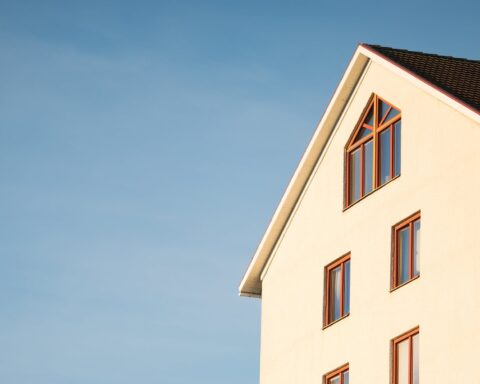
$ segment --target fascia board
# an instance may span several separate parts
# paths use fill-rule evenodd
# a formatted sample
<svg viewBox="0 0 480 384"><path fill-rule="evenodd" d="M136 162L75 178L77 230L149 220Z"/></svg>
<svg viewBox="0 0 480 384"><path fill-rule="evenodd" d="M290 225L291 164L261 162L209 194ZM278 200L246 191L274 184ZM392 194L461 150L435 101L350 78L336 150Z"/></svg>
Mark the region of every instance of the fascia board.
<svg viewBox="0 0 480 384"><path fill-rule="evenodd" d="M239 287L239 295L261 297L261 273L269 258L273 249L285 226L305 186L330 135L350 96L368 61L368 57L361 53L358 46L335 92L323 115L305 152L266 230L258 247L249 264Z"/></svg>

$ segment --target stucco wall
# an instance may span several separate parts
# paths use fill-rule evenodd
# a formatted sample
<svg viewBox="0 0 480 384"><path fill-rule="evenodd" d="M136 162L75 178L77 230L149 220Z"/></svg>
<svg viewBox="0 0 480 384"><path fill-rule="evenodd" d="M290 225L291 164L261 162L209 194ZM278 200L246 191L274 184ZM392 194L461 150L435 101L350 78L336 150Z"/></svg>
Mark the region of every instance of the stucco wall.
<svg viewBox="0 0 480 384"><path fill-rule="evenodd" d="M480 212L480 126L445 104L390 72L379 64L371 63L335 131L297 208L277 246L262 283L261 384L321 383L323 374L345 363L350 363L350 381L357 384L388 383L390 379L390 339L416 326L420 325L420 379L423 384L449 384L462 381L480 383L480 372L477 368L477 358L480 354ZM343 205L344 146L372 92L376 93L402 110L402 175L345 211ZM390 293L391 225L421 209L420 278ZM351 255L351 304L349 317L323 330L324 266L349 251Z"/></svg>

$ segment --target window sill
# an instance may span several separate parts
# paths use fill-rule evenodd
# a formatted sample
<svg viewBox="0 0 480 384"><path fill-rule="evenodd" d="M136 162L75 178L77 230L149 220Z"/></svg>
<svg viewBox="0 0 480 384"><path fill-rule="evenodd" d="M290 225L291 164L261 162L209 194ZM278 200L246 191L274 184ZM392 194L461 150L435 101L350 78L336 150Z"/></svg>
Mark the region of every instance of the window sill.
<svg viewBox="0 0 480 384"><path fill-rule="evenodd" d="M324 330L346 318L351 314L349 313L332 322L327 324L322 327L322 330Z"/></svg>
<svg viewBox="0 0 480 384"><path fill-rule="evenodd" d="M365 199L369 196L373 194L377 191L381 189L385 186L389 184L400 177L402 175L397 175L399 176L396 176L391 179L378 187L374 189L370 192L353 203L343 208L342 212L344 212L350 208L354 206L358 203Z"/></svg>
<svg viewBox="0 0 480 384"><path fill-rule="evenodd" d="M406 285L416 280L420 277L420 274L416 276L405 282L390 289L390 293L397 290L398 289L405 286Z"/></svg>

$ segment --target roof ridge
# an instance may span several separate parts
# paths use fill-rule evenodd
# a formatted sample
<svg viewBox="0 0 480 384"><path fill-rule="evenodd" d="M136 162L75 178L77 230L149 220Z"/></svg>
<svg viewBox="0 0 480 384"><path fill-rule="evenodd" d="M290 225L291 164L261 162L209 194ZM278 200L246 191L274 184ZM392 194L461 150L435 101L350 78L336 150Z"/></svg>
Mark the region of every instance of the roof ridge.
<svg viewBox="0 0 480 384"><path fill-rule="evenodd" d="M372 48L376 50L381 49L391 50L393 51L405 53L419 54L427 56L435 57L439 58L452 59L461 61L465 61L475 63L477 64L480 63L480 60L477 60L459 57L452 56L442 55L420 51L415 51L384 46L379 45L375 44L362 43L359 45L367 46Z"/></svg>

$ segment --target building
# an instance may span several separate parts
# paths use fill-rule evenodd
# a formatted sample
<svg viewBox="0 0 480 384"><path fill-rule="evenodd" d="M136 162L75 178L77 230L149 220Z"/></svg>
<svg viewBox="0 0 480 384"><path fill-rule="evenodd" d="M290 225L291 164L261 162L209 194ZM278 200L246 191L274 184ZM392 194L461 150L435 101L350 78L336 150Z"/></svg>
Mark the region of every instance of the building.
<svg viewBox="0 0 480 384"><path fill-rule="evenodd" d="M480 371L476 365L480 348L480 61L463 59L362 44L357 49L249 265L239 288L242 296L262 297L260 384L348 384L419 384L480 383Z"/></svg>

